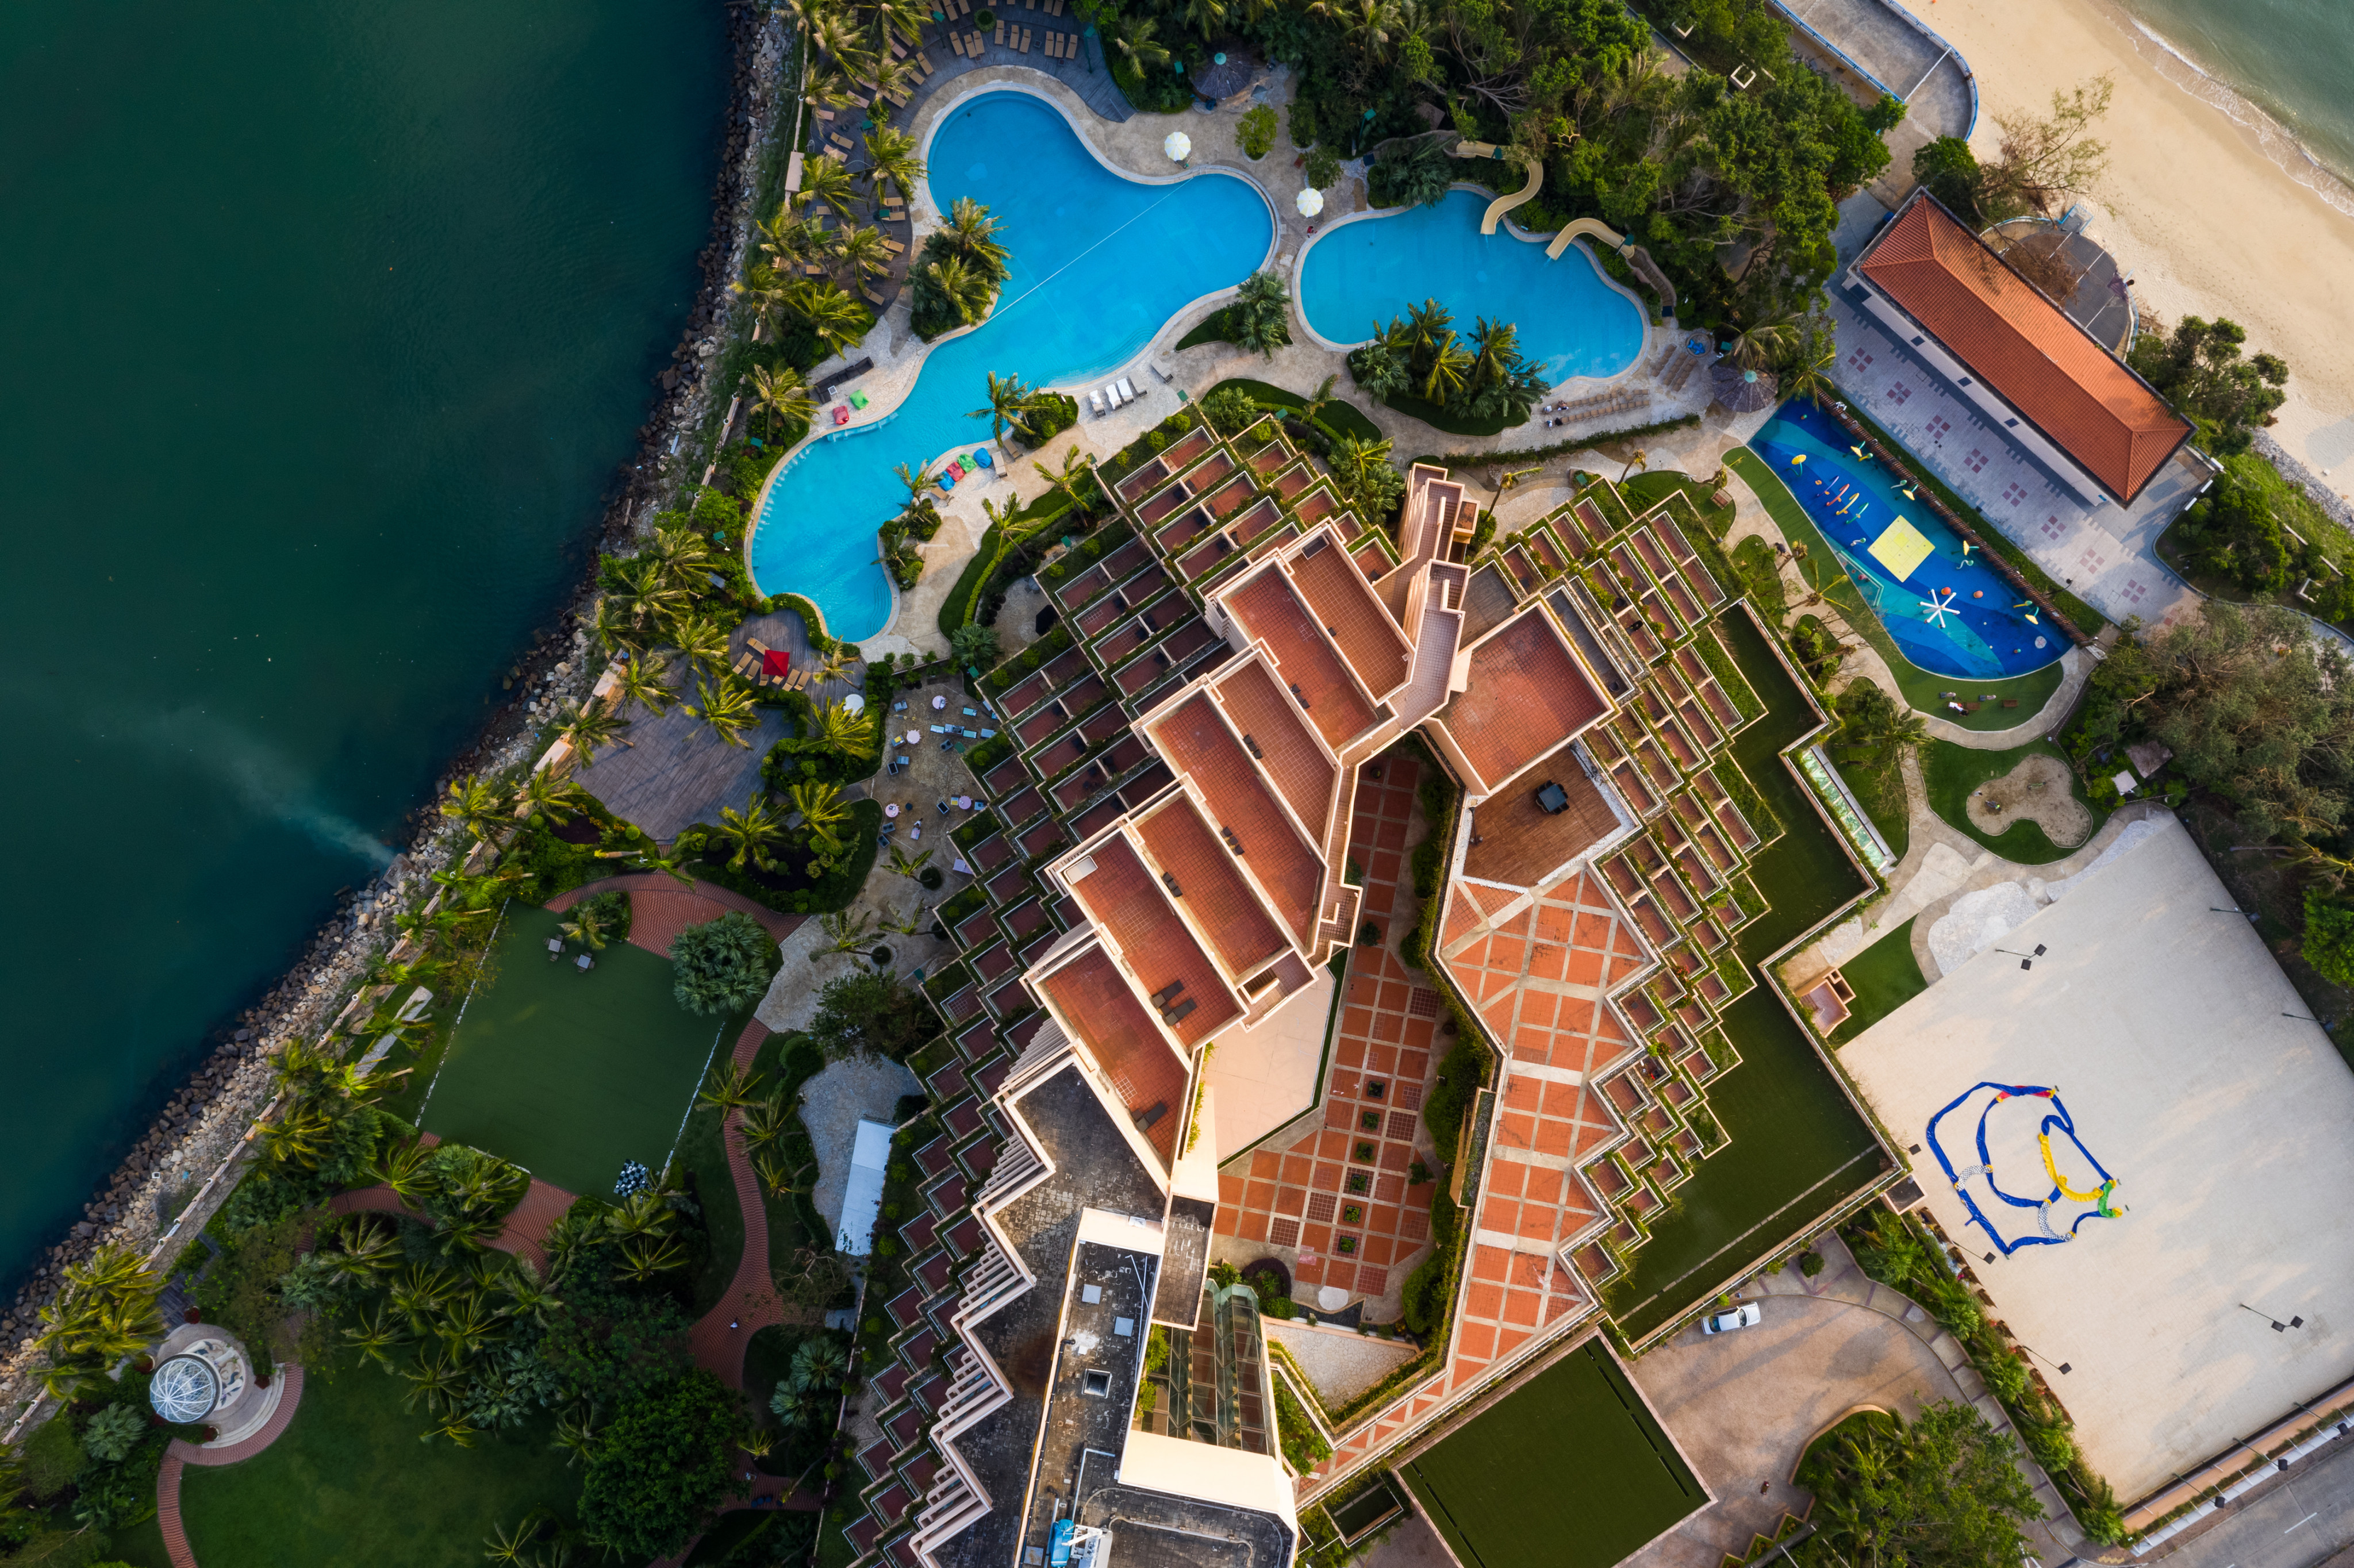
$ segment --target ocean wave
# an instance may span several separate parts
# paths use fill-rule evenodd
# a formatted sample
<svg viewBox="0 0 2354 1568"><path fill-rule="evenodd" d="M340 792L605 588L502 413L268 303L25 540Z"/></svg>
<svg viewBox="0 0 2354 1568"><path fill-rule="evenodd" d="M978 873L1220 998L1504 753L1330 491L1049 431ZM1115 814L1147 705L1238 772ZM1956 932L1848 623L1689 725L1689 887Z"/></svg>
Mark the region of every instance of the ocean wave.
<svg viewBox="0 0 2354 1568"><path fill-rule="evenodd" d="M2354 217L2354 185L2321 159L2280 120L2210 71L2140 18L2121 12L2115 16L2142 57L2168 81L2219 111L2253 134L2262 154L2298 184L2310 190L2339 213Z"/></svg>

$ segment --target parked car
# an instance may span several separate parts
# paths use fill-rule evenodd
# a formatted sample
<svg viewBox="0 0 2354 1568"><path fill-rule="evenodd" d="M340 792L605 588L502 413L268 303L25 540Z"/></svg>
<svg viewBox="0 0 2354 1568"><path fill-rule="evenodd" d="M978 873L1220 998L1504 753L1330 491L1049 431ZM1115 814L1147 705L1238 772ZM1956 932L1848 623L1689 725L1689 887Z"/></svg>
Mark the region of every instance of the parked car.
<svg viewBox="0 0 2354 1568"><path fill-rule="evenodd" d="M1762 1316L1760 1306L1753 1301L1726 1311L1712 1315L1702 1320L1703 1333L1712 1335L1757 1325Z"/></svg>

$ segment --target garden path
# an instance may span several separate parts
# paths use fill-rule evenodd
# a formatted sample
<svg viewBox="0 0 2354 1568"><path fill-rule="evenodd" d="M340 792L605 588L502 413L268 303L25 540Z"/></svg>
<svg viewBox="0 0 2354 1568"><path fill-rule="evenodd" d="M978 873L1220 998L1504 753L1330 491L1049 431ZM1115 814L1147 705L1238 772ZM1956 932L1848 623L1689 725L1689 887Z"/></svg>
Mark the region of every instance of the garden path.
<svg viewBox="0 0 2354 1568"><path fill-rule="evenodd" d="M187 1539L178 1503L182 1477L185 1466L218 1467L239 1463L265 1450L289 1426L300 1404L304 1381L301 1366L287 1362L280 1370L284 1387L276 1407L260 1431L230 1446L210 1449L175 1439L168 1447L157 1480L158 1522L167 1552L175 1568L196 1568L196 1561Z"/></svg>
<svg viewBox="0 0 2354 1568"><path fill-rule="evenodd" d="M780 942L803 923L805 916L778 913L746 896L713 884L697 880L691 890L681 887L674 878L658 872L627 874L589 883L557 895L545 906L553 912L564 913L583 898L609 891L627 891L631 900L630 943L665 959L676 936L689 926L707 922L732 909L750 916L776 940Z"/></svg>

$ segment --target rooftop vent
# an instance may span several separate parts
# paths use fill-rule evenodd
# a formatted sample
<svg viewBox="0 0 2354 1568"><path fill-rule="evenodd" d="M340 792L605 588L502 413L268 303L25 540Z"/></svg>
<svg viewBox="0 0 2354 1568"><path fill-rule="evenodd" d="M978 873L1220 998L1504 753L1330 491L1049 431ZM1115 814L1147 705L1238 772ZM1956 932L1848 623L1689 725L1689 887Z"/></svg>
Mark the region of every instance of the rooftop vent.
<svg viewBox="0 0 2354 1568"><path fill-rule="evenodd" d="M1254 758L1264 759L1264 751L1252 735L1245 733L1242 737L1244 745Z"/></svg>
<svg viewBox="0 0 2354 1568"><path fill-rule="evenodd" d="M1178 880L1171 874L1164 871L1161 874L1161 878L1172 898L1182 898L1182 895Z"/></svg>
<svg viewBox="0 0 2354 1568"><path fill-rule="evenodd" d="M1311 558L1326 548L1330 542L1329 535L1319 534L1305 546L1299 555L1300 559Z"/></svg>
<svg viewBox="0 0 2354 1568"><path fill-rule="evenodd" d="M1108 1398L1112 1375L1107 1370L1088 1370L1082 1373L1082 1392L1089 1396Z"/></svg>

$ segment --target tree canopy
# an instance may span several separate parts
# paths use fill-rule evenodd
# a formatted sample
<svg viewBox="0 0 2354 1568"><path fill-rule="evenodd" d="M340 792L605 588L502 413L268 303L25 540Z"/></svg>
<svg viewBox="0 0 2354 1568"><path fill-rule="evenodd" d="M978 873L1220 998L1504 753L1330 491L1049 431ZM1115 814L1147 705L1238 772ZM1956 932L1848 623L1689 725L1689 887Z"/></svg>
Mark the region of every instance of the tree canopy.
<svg viewBox="0 0 2354 1568"><path fill-rule="evenodd" d="M854 1054L878 1054L901 1060L938 1032L938 1018L922 994L885 972L861 969L832 980L821 990L818 1009L809 1027L810 1034L831 1059Z"/></svg>
<svg viewBox="0 0 2354 1568"><path fill-rule="evenodd" d="M2219 455L2245 450L2255 429L2270 422L2271 414L2282 405L2289 372L2285 362L2267 352L2243 358L2246 331L2232 321L2186 317L2168 334L2155 319L2137 339L2128 355L2131 366L2199 426L2202 441Z"/></svg>
<svg viewBox="0 0 2354 1568"><path fill-rule="evenodd" d="M750 1005L762 996L779 962L777 946L758 923L740 911L731 910L714 920L687 927L673 941L671 954L674 968L674 997L687 1012L705 1016L723 1015Z"/></svg>
<svg viewBox="0 0 2354 1568"><path fill-rule="evenodd" d="M1800 1464L1796 1479L1816 1494L1815 1533L1789 1553L1807 1568L2009 1568L2030 1554L2020 1525L2044 1517L2009 1440L1971 1406L1946 1400L1925 1407L1912 1424L1872 1414L1853 1418L1815 1443Z"/></svg>
<svg viewBox="0 0 2354 1568"><path fill-rule="evenodd" d="M590 1535L631 1560L642 1561L673 1555L731 1490L732 1459L747 1425L738 1396L708 1372L699 1369L648 1391L621 1407L599 1434L588 1454L579 1510L580 1523Z"/></svg>

